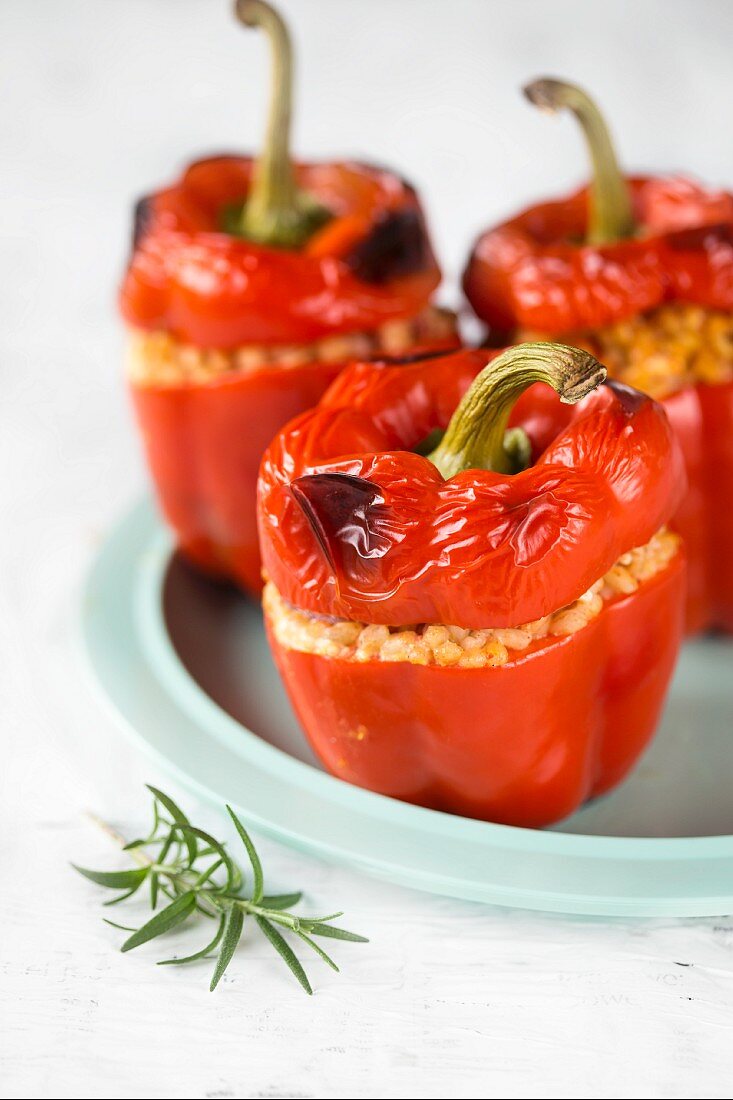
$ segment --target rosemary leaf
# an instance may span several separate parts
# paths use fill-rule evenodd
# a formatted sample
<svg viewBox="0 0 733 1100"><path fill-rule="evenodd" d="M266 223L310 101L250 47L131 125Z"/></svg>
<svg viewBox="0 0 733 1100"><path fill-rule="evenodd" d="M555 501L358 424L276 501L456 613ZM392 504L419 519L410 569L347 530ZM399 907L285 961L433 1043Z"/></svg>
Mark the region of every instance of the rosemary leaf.
<svg viewBox="0 0 733 1100"><path fill-rule="evenodd" d="M301 940L314 950L321 958L325 962L335 971L339 973L339 967L321 947L304 932L298 929L297 934Z"/></svg>
<svg viewBox="0 0 733 1100"><path fill-rule="evenodd" d="M187 919L196 906L196 894L192 890L182 894L167 906L158 912L122 944L121 951L126 952L145 943L170 930Z"/></svg>
<svg viewBox="0 0 733 1100"><path fill-rule="evenodd" d="M369 942L368 938L349 932L345 930L328 924L318 923L311 923L310 925L306 924L307 931L314 935L351 942L365 943Z"/></svg>
<svg viewBox="0 0 733 1100"><path fill-rule="evenodd" d="M219 923L218 929L214 937L205 947L191 955L183 957L176 957L159 961L156 965L183 965L195 961L209 957L211 952L215 950L219 943L223 934L226 917L223 913Z"/></svg>
<svg viewBox="0 0 733 1100"><path fill-rule="evenodd" d="M193 887L196 889L202 886L211 879L216 872L224 863L223 859L218 859L198 875Z"/></svg>
<svg viewBox="0 0 733 1100"><path fill-rule="evenodd" d="M184 813L170 797L148 783L147 787L158 801L167 809L176 824L183 826L189 826L190 822ZM190 862L193 863L197 856L197 843L195 838L190 835L185 835L184 839L188 852Z"/></svg>
<svg viewBox="0 0 733 1100"><path fill-rule="evenodd" d="M103 903L105 907L113 906L125 900L135 894L145 880L143 876L138 883L123 893Z"/></svg>
<svg viewBox="0 0 733 1100"><path fill-rule="evenodd" d="M113 921L107 918L102 918L104 922L114 928L130 932L134 932L137 930L130 926L123 925Z"/></svg>
<svg viewBox="0 0 733 1100"><path fill-rule="evenodd" d="M263 895L260 902L261 906L265 909L272 910L286 910L298 904L302 898L302 892L293 892L293 893L277 895Z"/></svg>
<svg viewBox="0 0 733 1100"><path fill-rule="evenodd" d="M114 889L124 889L139 886L148 874L148 868L135 868L122 871L105 872L86 869L72 863L72 867L86 878L98 885Z"/></svg>
<svg viewBox="0 0 733 1100"><path fill-rule="evenodd" d="M217 961L210 985L210 992L215 989L229 964L233 956L242 934L244 917L243 910L235 904L230 906L224 919L222 943Z"/></svg>
<svg viewBox="0 0 733 1100"><path fill-rule="evenodd" d="M253 889L251 901L256 904L260 904L264 891L262 866L252 840L241 822L231 807L227 803L226 808L246 849L253 871Z"/></svg>
<svg viewBox="0 0 733 1100"><path fill-rule="evenodd" d="M255 918L258 925L275 949L281 956L306 992L311 996L312 990L307 975L292 949L277 928L266 919L258 914Z"/></svg>
<svg viewBox="0 0 733 1100"><path fill-rule="evenodd" d="M221 862L225 865L227 872L227 880L223 890L228 893L239 888L241 884L241 872L227 852L222 844L205 831L193 826L188 826L189 831L197 838L203 840L218 855ZM201 850L198 857L202 855Z"/></svg>

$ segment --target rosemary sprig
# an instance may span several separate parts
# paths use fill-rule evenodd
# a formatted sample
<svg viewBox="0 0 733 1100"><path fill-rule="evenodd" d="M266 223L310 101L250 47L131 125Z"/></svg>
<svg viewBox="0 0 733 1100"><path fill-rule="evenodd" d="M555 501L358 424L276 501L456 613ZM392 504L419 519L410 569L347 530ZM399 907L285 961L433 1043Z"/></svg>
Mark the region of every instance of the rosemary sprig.
<svg viewBox="0 0 733 1100"><path fill-rule="evenodd" d="M339 967L311 937L316 936L361 943L369 940L331 924L341 913L312 917L296 915L290 911L302 898L301 892L273 895L265 895L262 867L252 839L230 806L225 806L243 843L252 871L251 887L245 889L245 873L226 851L225 845L192 824L177 804L166 794L148 785L153 797L153 824L147 836L128 842L108 824L95 817L95 822L132 857L137 866L123 871L94 871L71 864L80 874L100 886L122 892L103 904L110 907L131 897L147 882L149 890L149 903L154 915L139 928L130 928L105 918L108 924L131 933L121 946L123 953L166 934L196 915L218 922L214 938L194 954L161 960L158 965L181 965L216 956L210 990L215 989L231 961L243 933L245 918L251 917L309 995L313 991L303 967L280 929L296 937L337 972ZM161 897L167 903L159 908Z"/></svg>

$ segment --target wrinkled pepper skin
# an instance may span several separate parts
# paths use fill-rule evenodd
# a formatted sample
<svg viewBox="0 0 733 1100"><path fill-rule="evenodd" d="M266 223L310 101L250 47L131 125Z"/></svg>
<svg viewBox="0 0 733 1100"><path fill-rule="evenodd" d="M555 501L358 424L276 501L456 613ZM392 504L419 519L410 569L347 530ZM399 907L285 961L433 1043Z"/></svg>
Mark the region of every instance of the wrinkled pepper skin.
<svg viewBox="0 0 733 1100"><path fill-rule="evenodd" d="M542 448L528 468L512 476L471 468L445 480L428 458L412 452L435 428L445 428L460 398L489 357L483 351L465 351L402 366L358 363L343 373L316 409L295 419L275 438L263 458L258 489L261 548L265 570L287 603L311 613L394 626L439 622L470 628L509 627L536 620L578 598L628 550L644 544L664 525L679 502L685 485L682 457L665 414L655 401L621 384L608 382L575 406L564 405L545 387L531 388L517 404L514 418Z"/></svg>
<svg viewBox="0 0 733 1100"><path fill-rule="evenodd" d="M166 331L179 340L198 347L226 349L248 344L303 344L330 335L371 330L388 321L412 317L421 310L440 281L440 272L432 252L422 211L413 187L385 170L359 164L303 164L296 167L297 184L335 214L298 252L263 246L221 230L226 209L246 199L252 182L253 159L239 156L221 156L192 163L176 184L141 200L137 205L133 254L121 288L120 305L124 320L137 328Z"/></svg>
<svg viewBox="0 0 733 1100"><path fill-rule="evenodd" d="M311 342L326 336L369 330L387 321L413 318L427 303L440 278L417 197L411 187L384 170L353 164L300 165L298 182L334 211L334 217L297 252L265 247L221 231L223 211L246 197L252 179L252 159L225 155L192 164L176 184L138 203L133 252L119 297L123 318L135 329L163 331L193 347L225 349L251 344L288 345ZM315 404L345 364L317 361L291 367L274 364L228 372L204 381L175 384L131 384L132 397L161 511L175 532L180 550L193 564L212 575L233 580L255 596L262 590L255 503L258 466L267 443L289 419ZM459 337L451 335L442 346L456 347Z"/></svg>
<svg viewBox="0 0 733 1100"><path fill-rule="evenodd" d="M588 192L586 188L568 198L536 205L478 237L463 277L464 292L476 313L502 339L521 327L555 336L570 332L598 328L655 308L666 301L678 300L723 310L733 310L733 197L726 192L711 192L683 179L635 178L629 180L636 222L644 231L640 236L603 245L583 244L588 220Z"/></svg>
<svg viewBox="0 0 733 1100"><path fill-rule="evenodd" d="M588 799L611 789L624 779L650 741L656 727L682 636L684 561L678 554L672 565L631 596L614 603L578 633L536 645L502 668L461 669L405 664L372 664L330 659L282 647L267 628L273 654L296 713L317 756L331 773L356 785L409 802L471 817L525 827L543 827L571 814Z"/></svg>
<svg viewBox="0 0 733 1100"><path fill-rule="evenodd" d="M711 191L684 179L638 178L630 180L636 220L644 231L638 237L601 246L580 245L587 225L587 190L568 198L535 206L479 237L463 277L464 290L476 313L492 328L495 339L506 340L518 329L527 327L551 336L597 328L642 313L669 301L691 302L714 310L733 311L733 196L724 191ZM733 523L730 504L733 499L733 383L710 386L698 384L664 398L661 402L676 430L686 460L688 491L671 526L684 537L688 559L687 633L714 627L733 634Z"/></svg>
<svg viewBox="0 0 733 1100"><path fill-rule="evenodd" d="M659 405L622 385L606 384L571 409L545 386L533 386L517 402L512 420L530 436L534 465L512 476L471 468L445 481L428 459L410 452L436 428L445 428L457 404L491 354L466 350L416 363L355 364L340 375L318 408L297 418L273 440L263 460L258 491L261 540L266 571L286 602L311 613L393 625L440 622L474 628L517 625L543 616L577 598L628 549L645 543L670 517L685 486L681 454ZM665 569L629 596L608 601L595 619L573 635L537 640L503 666L468 669L323 657L282 646L265 617L273 654L297 714L316 753L331 773L360 786L432 808L527 827L547 826L623 780L654 732L681 640L685 581L684 554L680 551Z"/></svg>

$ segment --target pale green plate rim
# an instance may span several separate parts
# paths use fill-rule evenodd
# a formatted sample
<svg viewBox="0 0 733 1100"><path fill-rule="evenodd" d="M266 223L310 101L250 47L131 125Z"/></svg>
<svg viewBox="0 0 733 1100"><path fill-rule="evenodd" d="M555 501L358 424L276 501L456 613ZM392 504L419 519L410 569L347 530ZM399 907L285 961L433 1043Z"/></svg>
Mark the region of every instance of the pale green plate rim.
<svg viewBox="0 0 733 1100"><path fill-rule="evenodd" d="M146 500L131 510L111 532L93 561L83 593L81 616L83 645L95 681L123 730L181 783L220 807L228 799L250 825L294 847L357 867L401 884L461 898L542 910L599 915L712 915L733 911L733 836L663 838L605 837L521 829L471 820L417 807L350 786L277 749L230 717L200 688L181 663L166 632L162 614L162 584L172 549L172 539L156 518L152 504Z"/></svg>

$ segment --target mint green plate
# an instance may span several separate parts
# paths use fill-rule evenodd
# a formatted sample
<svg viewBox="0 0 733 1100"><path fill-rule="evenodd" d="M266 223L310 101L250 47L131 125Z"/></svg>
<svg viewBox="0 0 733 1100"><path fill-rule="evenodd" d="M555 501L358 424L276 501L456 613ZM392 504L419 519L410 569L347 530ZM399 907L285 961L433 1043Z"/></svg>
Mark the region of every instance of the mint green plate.
<svg viewBox="0 0 733 1100"><path fill-rule="evenodd" d="M258 609L232 590L199 578L172 554L172 542L147 503L135 508L110 535L93 565L82 603L84 640L95 678L124 728L162 766L199 795L220 805L230 801L250 825L296 848L351 865L397 883L465 899L568 913L622 915L709 915L733 911L733 644L708 639L685 648L662 725L653 746L624 786L550 831L526 830L474 821L409 805L351 786L321 771L298 728L269 657Z"/></svg>

